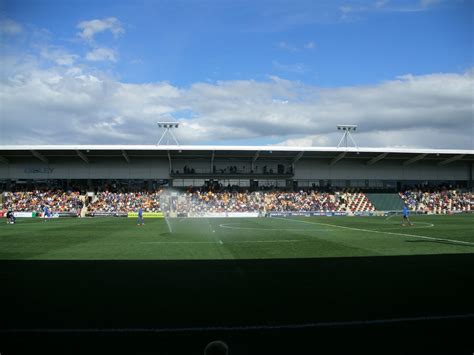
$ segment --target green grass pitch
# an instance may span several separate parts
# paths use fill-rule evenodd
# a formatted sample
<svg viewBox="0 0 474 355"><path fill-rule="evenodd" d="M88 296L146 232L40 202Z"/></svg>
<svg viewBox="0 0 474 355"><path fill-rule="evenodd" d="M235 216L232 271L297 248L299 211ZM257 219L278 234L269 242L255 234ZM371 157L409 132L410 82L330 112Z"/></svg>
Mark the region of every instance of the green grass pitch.
<svg viewBox="0 0 474 355"><path fill-rule="evenodd" d="M41 219L19 219L16 225L0 224L0 260L141 260L269 259L368 256L412 255L474 253L474 215L440 216L412 216L413 226L401 226L401 217L334 217L238 218L212 218L190 219L183 218L157 219L147 219L145 226L137 226L134 219L118 218L54 219L44 223Z"/></svg>
<svg viewBox="0 0 474 355"><path fill-rule="evenodd" d="M236 354L247 354L245 344L252 344L253 354L315 354L325 347L332 353L353 353L354 345L366 353L412 354L455 353L471 353L474 348L474 215L412 216L413 226L402 227L400 217L325 217L194 219L147 219L145 226L137 226L135 219L120 218L54 219L46 223L39 219L20 219L16 225L0 224L0 315L0 350L6 354L41 352L53 354L73 353L78 354L91 353L90 342L99 342L98 353L133 353L200 354L207 341L224 338Z"/></svg>

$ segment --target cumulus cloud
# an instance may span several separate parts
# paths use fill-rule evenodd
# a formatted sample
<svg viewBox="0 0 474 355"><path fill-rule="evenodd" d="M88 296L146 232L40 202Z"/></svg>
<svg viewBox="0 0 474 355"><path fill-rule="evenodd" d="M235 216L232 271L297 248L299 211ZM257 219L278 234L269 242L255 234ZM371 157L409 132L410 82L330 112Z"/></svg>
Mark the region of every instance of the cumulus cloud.
<svg viewBox="0 0 474 355"><path fill-rule="evenodd" d="M323 146L327 146L330 142L330 141L329 137L323 136L319 136L311 135L306 137L298 138L291 138L281 142L274 144L278 146L302 147Z"/></svg>
<svg viewBox="0 0 474 355"><path fill-rule="evenodd" d="M86 41L93 41L96 34L106 31L110 31L116 38L117 37L125 32L120 22L117 18L113 17L103 19L95 19L87 21L81 21L76 27L82 31L77 34Z"/></svg>
<svg viewBox="0 0 474 355"><path fill-rule="evenodd" d="M109 48L102 47L98 47L86 53L86 59L90 61L109 61L116 62L117 60L115 51Z"/></svg>
<svg viewBox="0 0 474 355"><path fill-rule="evenodd" d="M72 66L79 57L79 56L68 52L62 48L58 47L50 46L46 46L41 49L40 54L42 58L49 60L53 62L57 65L66 66Z"/></svg>
<svg viewBox="0 0 474 355"><path fill-rule="evenodd" d="M0 144L54 144L67 143L90 144L155 144L159 135L156 121L179 118L182 124L177 134L183 144L241 142L261 140L288 145L337 145L340 135L336 130L336 124L359 124L359 130L355 136L359 146L393 146L473 149L473 111L474 69L463 73L439 73L428 75L406 75L373 85L335 88L322 88L274 77L263 81L245 80L210 83L199 82L187 87L179 87L166 82L139 84L124 83L112 77L77 66L62 66L46 69L32 62L26 63L10 58L0 58L0 66L4 69L0 81L0 101L2 105ZM184 118L182 112L193 112Z"/></svg>

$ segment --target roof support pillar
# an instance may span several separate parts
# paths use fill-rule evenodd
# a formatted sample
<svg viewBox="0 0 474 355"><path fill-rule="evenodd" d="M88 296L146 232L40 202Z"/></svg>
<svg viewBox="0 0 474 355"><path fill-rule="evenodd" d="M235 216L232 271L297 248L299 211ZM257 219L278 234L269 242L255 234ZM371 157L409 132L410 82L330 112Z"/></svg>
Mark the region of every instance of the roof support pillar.
<svg viewBox="0 0 474 355"><path fill-rule="evenodd" d="M130 164L130 159L128 155L125 150L120 151L122 152L122 155L128 164Z"/></svg>
<svg viewBox="0 0 474 355"><path fill-rule="evenodd" d="M328 165L333 166L335 164L340 160L344 158L347 153L348 152L343 152L331 160L330 164Z"/></svg>
<svg viewBox="0 0 474 355"><path fill-rule="evenodd" d="M213 150L212 152L210 166L210 172L213 173L214 171L213 167L214 165L215 151Z"/></svg>
<svg viewBox="0 0 474 355"><path fill-rule="evenodd" d="M385 158L388 154L389 153L383 153L369 160L366 164L367 165L372 165L381 160Z"/></svg>
<svg viewBox="0 0 474 355"><path fill-rule="evenodd" d="M457 155L442 161L437 164L440 166L442 166L461 159L466 155L464 154L459 154L461 155Z"/></svg>
<svg viewBox="0 0 474 355"><path fill-rule="evenodd" d="M168 149L167 153L169 161L169 171L171 174L172 168L172 162L170 152Z"/></svg>
<svg viewBox="0 0 474 355"><path fill-rule="evenodd" d="M77 155L86 163L89 164L89 160L87 156L85 154L78 150L76 150Z"/></svg>
<svg viewBox="0 0 474 355"><path fill-rule="evenodd" d="M252 159L251 166L251 170L254 171L255 171L255 163L259 157L260 151L257 151Z"/></svg>
<svg viewBox="0 0 474 355"><path fill-rule="evenodd" d="M49 160L44 156L38 152L34 150L30 150L30 151L33 155L34 156L43 162L48 164L49 162Z"/></svg>
<svg viewBox="0 0 474 355"><path fill-rule="evenodd" d="M423 159L424 158L428 155L427 153L423 153L416 156L415 157L403 162L403 165L406 166L414 163L418 161Z"/></svg>
<svg viewBox="0 0 474 355"><path fill-rule="evenodd" d="M301 159L304 154L304 151L302 151L298 153L292 161L291 165L292 164L293 165L298 161Z"/></svg>

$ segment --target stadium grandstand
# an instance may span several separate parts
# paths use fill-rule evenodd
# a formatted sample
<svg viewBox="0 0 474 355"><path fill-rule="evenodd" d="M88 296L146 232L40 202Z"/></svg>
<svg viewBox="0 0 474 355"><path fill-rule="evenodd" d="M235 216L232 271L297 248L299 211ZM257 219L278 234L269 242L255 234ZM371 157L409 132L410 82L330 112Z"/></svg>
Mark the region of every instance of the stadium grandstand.
<svg viewBox="0 0 474 355"><path fill-rule="evenodd" d="M351 214L401 210L405 202L413 212L440 214L471 211L474 168L474 152L470 150L331 148L268 146L197 146L109 145L100 146L62 145L32 146L0 146L0 190L2 194L4 210L12 209L18 212L41 212L42 206L47 205L55 212L64 215L90 216L134 212L141 205L146 212L162 212L163 191L181 192L173 211L183 216L187 213L199 213L257 212L263 215L270 212L335 212Z"/></svg>
<svg viewBox="0 0 474 355"><path fill-rule="evenodd" d="M53 354L203 354L206 345L222 339L234 355L348 353L401 354L472 353L474 321L474 276L473 196L474 150L341 148L267 146L101 145L30 145L26 146L0 146L0 214L5 217L0 225L0 285L4 287L0 327L0 352L11 355L38 352Z"/></svg>

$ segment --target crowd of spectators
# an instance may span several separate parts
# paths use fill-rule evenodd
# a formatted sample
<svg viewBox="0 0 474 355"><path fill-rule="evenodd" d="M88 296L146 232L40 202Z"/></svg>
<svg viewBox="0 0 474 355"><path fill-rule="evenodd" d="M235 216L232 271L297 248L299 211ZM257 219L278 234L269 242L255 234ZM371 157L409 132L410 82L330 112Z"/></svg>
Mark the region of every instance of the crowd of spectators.
<svg viewBox="0 0 474 355"><path fill-rule="evenodd" d="M469 192L461 192L457 190L446 189L436 190L410 189L400 193L400 196L412 211L426 213L443 214L457 212L466 212L474 210L474 201L473 194Z"/></svg>
<svg viewBox="0 0 474 355"><path fill-rule="evenodd" d="M177 212L189 212L193 213L208 212L252 212L261 210L263 208L263 204L257 193L233 192L215 192L211 190L207 191L202 191L201 190L186 192L185 194L178 197L177 208Z"/></svg>
<svg viewBox="0 0 474 355"><path fill-rule="evenodd" d="M111 191L98 192L88 207L88 211L91 213L99 212L104 213L120 212L124 213L129 212L136 212L141 206L144 212L157 212L161 211L160 200L162 190L158 190L153 192L109 192Z"/></svg>
<svg viewBox="0 0 474 355"><path fill-rule="evenodd" d="M52 212L77 212L77 210L82 208L83 204L80 198L80 192L76 191L66 191L59 189L47 189L43 190L23 191L9 192L5 192L3 198L3 208L6 210L11 210L19 212L42 212L44 206L48 206Z"/></svg>
<svg viewBox="0 0 474 355"><path fill-rule="evenodd" d="M372 211L374 208L365 195L361 193L346 192L326 193L321 193L317 191L281 192L282 191L232 192L226 191L222 192L206 191L198 191L186 192L186 194L178 199L178 212L277 212L297 211L299 212L314 211L341 211L345 212Z"/></svg>
<svg viewBox="0 0 474 355"><path fill-rule="evenodd" d="M327 192L323 193L311 190L307 192L301 191L298 193L286 193L270 192L266 193L266 205L269 211L333 211L350 212L371 211L375 209L363 193L344 191L331 193Z"/></svg>
<svg viewBox="0 0 474 355"><path fill-rule="evenodd" d="M374 207L365 194L353 190L329 192L322 192L315 190L292 192L287 192L280 190L250 192L240 189L228 188L218 189L213 186L209 188L194 189L170 195L163 190L131 192L115 192L109 191L97 192L89 201L87 208L89 213L119 213L136 212L141 206L144 212L152 212L169 211L193 213L212 212L286 212L293 211L297 212L318 211L325 212L334 211L350 213L354 212L375 211ZM27 211L41 212L44 206L48 206L52 212L76 212L82 208L83 202L78 191L66 191L59 189L38 189L30 191L5 192L3 198L3 210L11 209L18 212ZM472 193L450 189L434 190L426 190L415 188L400 193L400 197L409 207L412 211L439 214L474 211L474 199Z"/></svg>
<svg viewBox="0 0 474 355"><path fill-rule="evenodd" d="M311 191L288 192L276 191L259 191L255 192L241 191L234 191L192 190L174 195L174 198L162 199L164 189L151 192L113 192L107 191L95 193L87 207L89 213L119 213L136 212L141 206L144 212L161 212L163 203L167 205L173 203L172 211L181 212L262 212L309 211L361 211L374 210L372 206L363 193L341 192L334 193ZM37 190L29 192L10 192L5 194L4 208L11 208L16 211L41 211L46 204L53 212L62 212L75 211L78 207L82 207L78 192L67 192L60 190L50 190L44 191ZM170 211L169 206L164 206L164 211Z"/></svg>

